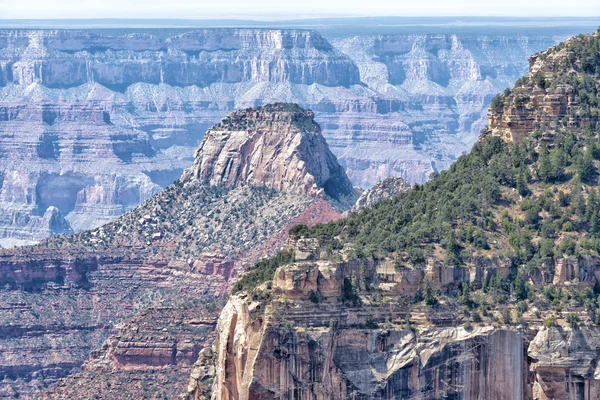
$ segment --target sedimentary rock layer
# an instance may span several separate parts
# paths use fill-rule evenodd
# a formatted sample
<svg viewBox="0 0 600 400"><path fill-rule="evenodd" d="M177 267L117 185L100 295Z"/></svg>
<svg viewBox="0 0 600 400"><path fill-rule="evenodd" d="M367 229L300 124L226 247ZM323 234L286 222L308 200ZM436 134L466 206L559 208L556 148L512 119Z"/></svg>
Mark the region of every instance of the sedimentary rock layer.
<svg viewBox="0 0 600 400"><path fill-rule="evenodd" d="M526 70L525 57L556 42L554 35L534 32L531 36L492 35L479 31L470 34L376 35L336 38L330 43L317 32L304 30L212 29L183 32L174 36L162 31L138 31L121 36L94 32L62 30L24 30L0 31L0 242L5 246L33 242L52 234L94 228L130 210L178 178L193 159L193 153L207 128L235 109L280 101L294 102L312 109L331 147L355 185L367 187L388 176L400 176L412 183L425 181L431 172L446 168L460 153L469 149L485 121L485 110L494 94L504 89ZM44 217L50 207L56 207L63 216L52 219Z"/></svg>
<svg viewBox="0 0 600 400"><path fill-rule="evenodd" d="M185 380L201 349L209 343L219 309L219 299L230 289L230 284L247 265L276 252L285 244L288 229L299 222L310 225L340 218L340 212L324 199L327 192L344 194L354 199L353 190L343 170L329 150L311 113L296 106L279 105L245 111L263 117L252 120L262 129L258 132L219 128L229 154L245 154L244 144L236 140L244 135L260 144L264 163L270 158L304 165L284 187L277 187L269 174L239 174L229 182L219 181L221 171L204 172L205 181L187 180L202 162L217 163L218 153L211 162L203 151L182 178L119 219L94 230L49 238L36 246L5 250L0 255L0 303L4 305L0 326L0 390L10 395L32 398L49 385L80 367L88 358L90 351L99 349L86 364L76 383L59 383L46 395L53 397L109 396L119 386L119 395L135 397L144 392L174 393ZM168 374L157 380L160 386L137 387L140 382L152 381L155 374L162 374L167 369ZM201 150L210 147L211 135L206 135Z"/></svg>
<svg viewBox="0 0 600 400"><path fill-rule="evenodd" d="M300 399L361 399L418 398L439 399L451 397L470 399L547 399L554 398L595 399L600 393L596 364L600 355L597 349L600 331L597 326L542 326L533 311L526 315L527 325L515 327L461 325L461 316L423 309L417 311L406 302L406 295L423 286L418 277L411 278L400 271L359 260L338 263L318 260L318 246L304 239L289 242L299 261L277 269L270 288L264 285L252 294L242 293L232 296L219 317L216 339L211 360L202 355L195 366L187 390L189 399L199 399L211 393L213 399L273 399L291 396ZM483 274L473 265L461 273L426 268L427 278L434 288L446 291L458 284L457 278L476 287ZM375 291L382 293L386 301L358 305L346 304L347 282L355 282L357 292L366 298ZM587 284L596 279L593 273L563 278L556 272L554 283L558 285ZM391 274L400 277L407 291L396 291ZM487 266L487 273L503 274L508 272ZM556 266L557 271L563 270L559 261Z"/></svg>

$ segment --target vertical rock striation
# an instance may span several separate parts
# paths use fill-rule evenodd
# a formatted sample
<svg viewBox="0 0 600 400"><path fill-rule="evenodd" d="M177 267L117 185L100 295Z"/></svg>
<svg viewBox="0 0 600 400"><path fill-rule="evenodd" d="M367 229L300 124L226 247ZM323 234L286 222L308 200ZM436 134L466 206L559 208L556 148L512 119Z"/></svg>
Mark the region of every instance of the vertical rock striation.
<svg viewBox="0 0 600 400"><path fill-rule="evenodd" d="M317 195L322 192L338 201L346 202L353 199L354 190L343 169L329 149L318 125L314 120L314 114L295 105L285 104L274 104L257 108L238 111L229 115L225 120L207 131L202 143L196 152L194 165L183 174L181 182L197 181L209 185L237 186L242 182L253 184L259 183L275 190L303 194Z"/></svg>

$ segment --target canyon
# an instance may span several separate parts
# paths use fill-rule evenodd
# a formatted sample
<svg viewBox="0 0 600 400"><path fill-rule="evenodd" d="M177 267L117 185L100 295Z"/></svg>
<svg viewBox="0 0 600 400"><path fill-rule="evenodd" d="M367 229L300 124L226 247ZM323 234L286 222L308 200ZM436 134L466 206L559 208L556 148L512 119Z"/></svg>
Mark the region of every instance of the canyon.
<svg viewBox="0 0 600 400"><path fill-rule="evenodd" d="M223 29L39 30L2 30L0 36L0 246L8 247L36 242L48 236L94 228L118 218L172 183L193 160L193 154L206 130L233 110L275 102L292 102L313 110L328 143L355 186L368 187L389 176L399 176L411 183L423 183L431 173L447 168L461 153L468 151L486 122L486 109L494 95L508 87L526 71L526 57L577 31L576 27L527 29L518 27L499 30L474 27L431 33L411 33L410 27L382 34L372 29L352 35L350 28L329 30L323 26L324 35L308 29Z"/></svg>
<svg viewBox="0 0 600 400"><path fill-rule="evenodd" d="M71 108L100 126L116 127L93 151L100 154L95 165L82 161L79 178L98 173L84 168L114 167L116 187L136 187L141 164L149 181L171 180L175 172L148 166L153 162L179 156L178 179L161 191L158 183L147 192L131 189L115 197L99 183L77 189L77 204L67 200L70 183L44 175L45 190L15 189L19 176L6 184L32 206L10 220L23 219L30 235L42 224L50 236L34 246L0 250L0 302L4 311L0 325L0 393L6 397L35 398L301 398L393 398L592 399L600 396L597 376L599 251L593 220L600 212L592 175L580 172L585 157L596 172L600 165L594 152L598 122L596 65L600 32L571 39L531 58L529 74L493 100L487 125L471 153L462 156L445 172L434 171L430 183L411 186L415 177L385 179L360 196L343 167L349 158L336 158L335 140L329 141L323 108L309 111L296 104L277 103L238 109L202 133L199 146L185 139L174 150L166 140L163 147L129 115L166 116L171 110L123 108L120 121L114 109L85 105ZM21 31L6 41L11 60L4 69L5 91L60 94L62 102L89 88L121 99L137 87L214 92L238 79L268 80L270 96L281 83L314 89L373 90L364 77L371 62L361 63L352 37L328 41L314 31L231 30L224 37L221 30L195 31L159 39L142 33L131 34L126 46L115 44L105 35L90 33L71 40L73 32L53 31L32 40L33 31ZM414 38L410 52L389 37L373 42L385 49L387 68L400 71L393 85L406 88L416 80L452 85L453 79L429 56L465 55L458 35ZM15 106L4 113L7 125L30 112L39 113L44 128L71 135L69 147L51 135L27 141L33 169L35 156L56 167L63 156L74 157L93 144L76 147L80 130L76 115L47 104L39 109ZM130 200L113 222L79 232L75 209L94 197L111 205L115 198ZM557 154L566 138L572 141L555 181L540 172L545 150ZM142 62L149 83L132 83L123 71L136 69L136 58L162 53L161 64ZM125 70L103 63L119 52L138 52L137 44L144 45ZM162 65L172 56L186 58L186 70L170 76ZM310 67L299 67L288 59L298 50L311 60ZM56 57L61 74L36 61L41 55ZM262 48L278 68L247 55ZM219 59L235 51L236 66L224 68ZM345 65L350 70L345 87L338 69ZM119 181L122 171L133 171L129 182ZM431 60L409 67L415 55ZM130 125L127 136L118 134L125 119ZM474 72L470 60L457 70ZM219 77L210 75L212 64L219 65ZM364 143L368 154L378 154L377 148ZM18 61L25 42L26 63ZM176 118L194 114L180 108ZM236 102L214 111L214 118ZM35 207L38 219L26 219ZM365 174L375 176L368 161ZM10 240L25 240L13 231ZM327 74L330 63L337 76ZM355 203L354 212L342 213ZM7 159L20 153L11 149Z"/></svg>
<svg viewBox="0 0 600 400"><path fill-rule="evenodd" d="M341 210L337 204L355 200L357 196L348 178L327 146L313 113L295 105L276 104L232 113L221 123L209 129L196 153L196 159L176 182L120 218L94 230L48 238L36 246L1 250L0 255L0 296L3 312L0 324L0 390L4 397L39 398L48 387L56 384L43 395L53 398L79 397L95 388L100 397L121 395L136 398L141 394L171 393L180 390L201 350L213 341L216 318L232 282L249 265L264 257L272 255L285 244L288 228L299 223L311 225L341 218ZM297 166L286 179L271 176L263 166L276 164ZM74 371L79 378L76 385L59 382ZM252 149L259 149L261 157L251 158ZM91 353L93 357L80 369Z"/></svg>
<svg viewBox="0 0 600 400"><path fill-rule="evenodd" d="M434 176L427 184L406 188L404 182L383 181L358 201L364 205L371 196L374 202L333 223L311 227L300 225L292 227L285 251L287 258L277 257L240 277L218 319L214 346L198 356L187 387L187 399L514 399L541 400L557 399L590 400L600 397L600 375L598 370L600 329L600 248L594 245L599 207L597 185L600 156L592 152L598 142L600 70L600 29L591 35L579 35L530 58L530 72L492 100L488 124L471 152L459 158L450 169ZM559 204L567 191L571 200Z"/></svg>

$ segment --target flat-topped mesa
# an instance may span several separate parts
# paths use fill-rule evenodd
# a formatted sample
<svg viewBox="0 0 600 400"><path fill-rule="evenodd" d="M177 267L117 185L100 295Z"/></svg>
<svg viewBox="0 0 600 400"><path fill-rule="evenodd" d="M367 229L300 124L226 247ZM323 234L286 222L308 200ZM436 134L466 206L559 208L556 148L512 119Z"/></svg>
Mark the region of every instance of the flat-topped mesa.
<svg viewBox="0 0 600 400"><path fill-rule="evenodd" d="M596 59L600 41L600 30L591 35L582 35L574 37L558 45L530 57L528 75L518 80L512 90L508 89L494 99L489 110L489 129L484 130L481 137L488 135L498 136L509 142L520 142L532 134L540 135L541 139L549 141L555 133L597 127L600 119L597 113L591 112L589 99L594 97L594 92L600 83L600 79L596 69Z"/></svg>
<svg viewBox="0 0 600 400"><path fill-rule="evenodd" d="M220 123L209 129L195 155L194 164L183 173L182 183L198 181L204 184L234 187L246 184L254 186L265 186L276 190L299 194L318 195L325 194L338 201L352 198L355 192L343 168L330 150L321 132L320 126L315 122L313 113L294 104L277 103L256 108L250 108L232 113Z"/></svg>

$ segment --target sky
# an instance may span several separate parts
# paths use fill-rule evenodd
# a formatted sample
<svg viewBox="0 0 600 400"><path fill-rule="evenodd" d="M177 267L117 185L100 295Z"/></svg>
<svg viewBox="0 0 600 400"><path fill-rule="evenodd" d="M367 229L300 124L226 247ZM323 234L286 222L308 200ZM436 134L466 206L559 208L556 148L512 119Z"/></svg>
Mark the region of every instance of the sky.
<svg viewBox="0 0 600 400"><path fill-rule="evenodd" d="M188 0L0 0L0 19L85 19L89 18L164 19L176 18L181 19L254 19L263 20L327 17L368 16L547 16L600 16L600 0L419 0L245 0L220 0L216 1Z"/></svg>

